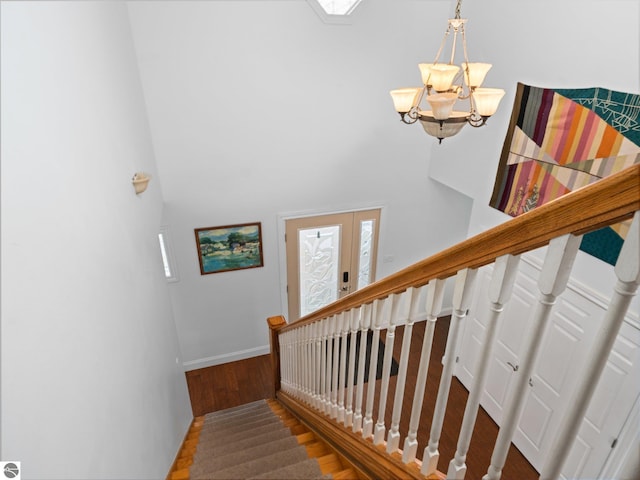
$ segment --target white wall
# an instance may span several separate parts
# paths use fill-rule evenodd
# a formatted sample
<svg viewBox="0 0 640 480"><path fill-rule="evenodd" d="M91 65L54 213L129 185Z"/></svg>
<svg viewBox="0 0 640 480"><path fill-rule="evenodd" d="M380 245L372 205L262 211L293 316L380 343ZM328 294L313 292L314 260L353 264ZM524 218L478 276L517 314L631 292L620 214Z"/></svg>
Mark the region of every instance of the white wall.
<svg viewBox="0 0 640 480"><path fill-rule="evenodd" d="M434 140L421 133L420 126L404 127L394 110L388 90L420 81L417 62L424 59L425 47L439 43L443 30L428 28L434 18L446 19L450 14L449 2L365 1L357 9L350 25L329 25L322 22L306 1L131 2L129 8L166 206L164 219L170 228L181 280L170 287L186 369L191 369L267 352L266 317L287 313L280 299L284 273L280 268L277 216L291 212L324 212L383 205L384 211L380 256L394 259L379 266L380 278L464 238L471 208L470 199L428 178L429 150ZM262 221L265 264L263 268L200 276L193 228L233 224Z"/></svg>
<svg viewBox="0 0 640 480"><path fill-rule="evenodd" d="M2 439L0 459L22 461L22 478L65 479L165 478L190 421L191 413L167 288L160 261L157 238L161 217L162 199L144 107L126 8L121 2L1 2L2 186ZM139 169L155 175L146 193L136 197L130 178Z"/></svg>

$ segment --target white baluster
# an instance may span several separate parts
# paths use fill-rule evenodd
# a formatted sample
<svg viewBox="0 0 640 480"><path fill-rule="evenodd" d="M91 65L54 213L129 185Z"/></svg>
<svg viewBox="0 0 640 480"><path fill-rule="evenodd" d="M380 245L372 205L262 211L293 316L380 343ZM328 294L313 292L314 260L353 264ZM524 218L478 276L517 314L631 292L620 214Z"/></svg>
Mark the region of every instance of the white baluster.
<svg viewBox="0 0 640 480"><path fill-rule="evenodd" d="M296 367L298 380L298 392L301 399L305 400L304 366L304 361L305 357L304 352L304 328L300 327L298 330L298 350Z"/></svg>
<svg viewBox="0 0 640 480"><path fill-rule="evenodd" d="M378 351L379 353L380 332L386 320L386 315L385 310L389 304L386 298L385 300L375 300L372 309L372 322L373 328L372 345L369 362L369 372L367 392L367 399L365 413L365 417L363 421L363 438L370 438L373 434L373 411L376 383L377 367Z"/></svg>
<svg viewBox="0 0 640 480"><path fill-rule="evenodd" d="M297 390L299 385L298 382L298 371L297 367L298 359L298 329L296 329L291 331L291 386L293 396L298 396Z"/></svg>
<svg viewBox="0 0 640 480"><path fill-rule="evenodd" d="M305 400L304 391L304 348L304 330L302 327L297 329L298 335L296 362L297 380L298 392L298 396L301 400Z"/></svg>
<svg viewBox="0 0 640 480"><path fill-rule="evenodd" d="M293 371L292 367L293 361L293 348L292 341L294 332L291 331L286 332L287 340L287 347L286 351L287 359L286 363L287 365L286 369L287 371L287 391L292 394L293 390Z"/></svg>
<svg viewBox="0 0 640 480"><path fill-rule="evenodd" d="M319 385L320 393L320 399L318 407L319 411L323 411L326 403L326 376L327 354L328 321L328 318L324 318L320 323L319 331L320 345L320 381Z"/></svg>
<svg viewBox="0 0 640 480"><path fill-rule="evenodd" d="M310 400L310 363L309 358L310 354L309 347L309 324L300 329L302 334L301 345L302 360L301 365L302 390L303 396L308 404Z"/></svg>
<svg viewBox="0 0 640 480"><path fill-rule="evenodd" d="M283 333L279 334L280 351L281 381L281 389L286 392L288 389L288 382L289 384L288 375L288 344L287 337L288 331Z"/></svg>
<svg viewBox="0 0 640 480"><path fill-rule="evenodd" d="M407 291L405 296L409 297L410 304L408 317L405 324L400 358L395 391L391 425L387 437L387 453L393 453L398 450L400 439L400 435L399 426L401 418L409 357L413 326L415 322L420 320L419 315L420 302L425 287L420 288L411 288Z"/></svg>
<svg viewBox="0 0 640 480"><path fill-rule="evenodd" d="M303 367L304 363L304 331L301 327L297 329L298 334L297 351L296 360L297 382L298 397L304 400L304 371Z"/></svg>
<svg viewBox="0 0 640 480"><path fill-rule="evenodd" d="M474 382L468 397L459 436L455 457L451 460L447 474L447 479L463 480L467 469L466 458L477 417L481 396L484 390L488 366L491 358L499 321L504 305L510 297L518 270L519 256L505 255L496 260L489 288L490 314L488 319L481 351L480 351L474 377Z"/></svg>
<svg viewBox="0 0 640 480"><path fill-rule="evenodd" d="M334 335L333 358L332 386L331 401L331 418L337 419L338 407L338 393L339 371L340 349L340 339L342 328L344 313L340 313L336 317Z"/></svg>
<svg viewBox="0 0 640 480"><path fill-rule="evenodd" d="M356 433L362 430L362 422L363 420L362 409L364 386L364 380L368 331L370 329L373 304L365 304L361 313L360 336L360 347L358 361L358 370L356 394L355 407L355 412L353 418L352 432Z"/></svg>
<svg viewBox="0 0 640 480"><path fill-rule="evenodd" d="M308 395L308 400L310 405L314 405L315 397L315 353L314 324L309 324L307 327L307 354L308 362L307 360L308 368L308 389L307 387Z"/></svg>
<svg viewBox="0 0 640 480"><path fill-rule="evenodd" d="M379 401L378 418L374 430L374 438L373 442L376 446L384 442L386 426L385 428L385 413L388 394L391 367L392 363L393 347L395 336L396 322L398 318L404 296L400 294L395 294L391 296L391 314L388 321L382 372L382 382Z"/></svg>
<svg viewBox="0 0 640 480"><path fill-rule="evenodd" d="M449 329L442 370L430 433L429 442L423 453L423 463L420 472L428 476L436 471L439 458L438 446L443 424L457 352L457 346L461 321L466 317L473 293L477 270L468 268L457 272L453 298L453 312Z"/></svg>
<svg viewBox="0 0 640 480"><path fill-rule="evenodd" d="M286 332L279 335L280 344L281 372L281 388L286 392L288 391L288 387L290 383L289 370L289 360L290 354L289 350L290 346L288 340L289 332Z"/></svg>
<svg viewBox="0 0 640 480"><path fill-rule="evenodd" d="M437 316L441 310L444 291L445 281L440 279L434 279L427 285L427 295L426 306L427 320L420 357L412 408L408 434L405 440L403 450L403 462L407 464L415 460L418 446L417 437L417 432L421 415L431 353L433 338Z"/></svg>
<svg viewBox="0 0 640 480"><path fill-rule="evenodd" d="M293 382L295 394L296 398L300 398L300 339L300 329L296 328L294 331L295 338L293 346L294 347L293 354Z"/></svg>
<svg viewBox="0 0 640 480"><path fill-rule="evenodd" d="M313 344L313 353L314 361L313 365L314 371L313 394L313 404L316 409L320 409L321 403L321 391L320 387L321 381L321 351L322 345L321 341L322 335L322 321L316 321L312 327L313 334L312 338Z"/></svg>
<svg viewBox="0 0 640 480"><path fill-rule="evenodd" d="M617 279L607 312L592 347L581 377L570 402L571 408L563 418L548 460L541 472L540 479L554 479L559 478L562 467L570 451L579 428L581 424L598 381L605 366L627 311L632 298L636 293L640 279L640 212L636 212L635 216L620 253L614 269Z"/></svg>
<svg viewBox="0 0 640 480"><path fill-rule="evenodd" d="M333 346L335 335L335 329L336 317L335 315L329 318L327 325L327 338L328 336L327 346L326 381L326 391L325 396L326 400L325 405L325 415L331 415L332 393L333 365Z"/></svg>
<svg viewBox="0 0 640 480"><path fill-rule="evenodd" d="M350 327L351 317L353 313L353 309L344 313L343 318L340 345L340 365L339 374L338 397L338 411L337 418L338 422L343 423L345 418L345 396L346 370L346 349L348 336Z"/></svg>
<svg viewBox="0 0 640 480"><path fill-rule="evenodd" d="M361 307L352 311L350 326L351 328L349 357L348 361L347 390L345 406L346 406L344 424L348 428L352 426L353 420L353 387L355 376L355 362L356 350L357 336L362 308Z"/></svg>
<svg viewBox="0 0 640 480"><path fill-rule="evenodd" d="M314 325L310 324L305 327L306 331L305 339L306 359L306 383L307 401L310 405L314 405L314 387L315 375L314 364L315 366L314 352L315 344L313 335Z"/></svg>
<svg viewBox="0 0 640 480"><path fill-rule="evenodd" d="M538 283L540 294L538 304L532 319L532 323L528 336L528 342L508 401L491 459L491 464L483 480L499 480L510 446L512 438L523 408L525 396L528 391L527 385L533 369L547 322L556 299L565 289L582 236L565 235L554 239L550 242Z"/></svg>
<svg viewBox="0 0 640 480"><path fill-rule="evenodd" d="M292 379L291 378L291 366L292 362L291 357L292 356L291 349L292 351L291 342L292 332L289 331L284 334L285 336L285 348L281 349L284 353L285 357L283 363L285 366L284 370L285 372L285 380L284 384L286 387L284 391L291 392Z"/></svg>
<svg viewBox="0 0 640 480"><path fill-rule="evenodd" d="M314 389L315 379L315 353L314 324L310 324L306 326L307 333L306 338L307 362L307 396L309 405L313 406L315 401L315 393Z"/></svg>

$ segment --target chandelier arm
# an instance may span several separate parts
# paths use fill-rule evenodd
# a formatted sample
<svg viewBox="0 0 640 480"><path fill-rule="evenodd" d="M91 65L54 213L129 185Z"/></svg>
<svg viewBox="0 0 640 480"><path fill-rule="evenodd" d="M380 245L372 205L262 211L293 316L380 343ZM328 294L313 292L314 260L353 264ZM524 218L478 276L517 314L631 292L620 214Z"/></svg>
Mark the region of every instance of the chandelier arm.
<svg viewBox="0 0 640 480"><path fill-rule="evenodd" d="M449 65L453 65L455 57L456 46L458 33L458 29L454 27L454 34L452 47L450 60Z"/></svg>
<svg viewBox="0 0 640 480"><path fill-rule="evenodd" d="M419 118L419 107L418 109L419 101L418 104L413 106L408 112L404 113L400 113L401 117L401 121L406 124L411 124L416 123L416 122Z"/></svg>
<svg viewBox="0 0 640 480"><path fill-rule="evenodd" d="M480 127L486 124L487 117L482 116L478 114L476 110L475 110L472 105L472 110L470 115L467 118L467 122L473 127Z"/></svg>
<svg viewBox="0 0 640 480"><path fill-rule="evenodd" d="M428 86L425 84L421 90L415 105L413 105L412 109L413 111L415 108L416 114L418 113L420 104L421 104L424 97L426 91L428 94Z"/></svg>
<svg viewBox="0 0 640 480"><path fill-rule="evenodd" d="M465 100L473 98L471 94L474 93L470 90L469 89L465 95L464 90L464 89L461 85L459 88L458 95L458 99L461 100ZM473 109L473 106L470 108Z"/></svg>
<svg viewBox="0 0 640 480"><path fill-rule="evenodd" d="M439 49L436 55L435 59L433 63L437 64L441 54L451 30L451 24L449 24L445 32Z"/></svg>
<svg viewBox="0 0 640 480"><path fill-rule="evenodd" d="M419 118L420 114L420 110L419 108L423 98L428 88L427 85L424 85L419 94L417 99L408 112L400 113L401 117L401 121L406 124L411 124L415 123Z"/></svg>
<svg viewBox="0 0 640 480"><path fill-rule="evenodd" d="M464 60L467 64L469 63L468 59L467 46L465 29L464 28L464 24L461 25L461 30L463 49L463 54Z"/></svg>
<svg viewBox="0 0 640 480"><path fill-rule="evenodd" d="M458 95L462 99L470 99L472 114L475 110L475 107L473 103L473 99L472 95L473 91L473 87L470 86L466 80L470 80L470 73L468 56L467 49L466 35L463 22L460 28L461 28L464 64L462 70L463 80L461 84L463 89L465 84L467 85L468 93L466 94Z"/></svg>

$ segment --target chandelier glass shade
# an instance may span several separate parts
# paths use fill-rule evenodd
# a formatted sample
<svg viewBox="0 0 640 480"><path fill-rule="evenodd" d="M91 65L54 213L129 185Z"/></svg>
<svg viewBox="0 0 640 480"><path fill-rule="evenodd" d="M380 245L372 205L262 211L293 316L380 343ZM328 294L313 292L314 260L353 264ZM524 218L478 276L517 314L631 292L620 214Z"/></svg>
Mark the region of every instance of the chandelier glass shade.
<svg viewBox="0 0 640 480"><path fill-rule="evenodd" d="M477 127L485 125L487 119L495 113L501 100L505 93L502 89L481 87L485 78L492 65L488 63L469 63L467 56L467 46L464 26L467 20L460 18L460 9L462 0L458 0L454 19L450 19L439 50L433 63L422 63L418 65L423 85L422 87L410 87L397 89L390 92L396 110L404 123L411 124L420 121L426 133L439 139L440 143L445 138L455 135L467 124ZM439 62L440 56L451 34L453 34L450 59L449 63ZM463 61L460 66L454 64L457 40L462 42ZM431 110L421 110L423 98L429 106ZM466 103L464 110L454 109L457 103Z"/></svg>

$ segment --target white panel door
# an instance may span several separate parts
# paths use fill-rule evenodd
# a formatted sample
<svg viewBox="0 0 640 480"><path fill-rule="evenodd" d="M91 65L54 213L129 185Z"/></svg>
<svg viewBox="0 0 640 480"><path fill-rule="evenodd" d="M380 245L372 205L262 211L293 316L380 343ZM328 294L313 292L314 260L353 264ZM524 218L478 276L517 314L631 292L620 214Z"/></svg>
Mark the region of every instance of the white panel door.
<svg viewBox="0 0 640 480"><path fill-rule="evenodd" d="M536 303L535 288L536 281L535 272L525 271L521 269L513 289L512 297L506 305L499 324L492 356L481 401L483 407L496 423L501 424L502 412L510 387L518 368L518 359L522 349L528 323L528 316ZM471 388L476 372L477 357L485 335L486 324L489 312L488 287L493 269L492 266L486 266L479 273L479 282L472 307L467 318L456 371L456 375L467 389Z"/></svg>
<svg viewBox="0 0 640 480"><path fill-rule="evenodd" d="M623 323L595 392L563 470L562 478L568 479L587 478L604 478L600 475L604 463L615 447L619 436L640 393L640 330L627 323Z"/></svg>
<svg viewBox="0 0 640 480"><path fill-rule="evenodd" d="M514 443L537 470L541 469L552 445L562 416L571 408L570 401L577 379L605 313L603 306L584 295L570 283L570 287L557 301L544 334L536 366L529 384L524 409L514 436ZM566 479L597 478L640 392L640 331L628 323L624 323L563 471ZM523 353L530 320L537 303L539 269L528 262L523 261L514 286L512 298L506 306L500 323L481 404L499 426L510 388L519 370L519 359ZM469 390L473 384L477 357L484 335L488 313L487 291L492 269L489 265L481 270L475 299L466 323L455 374Z"/></svg>
<svg viewBox="0 0 640 480"><path fill-rule="evenodd" d="M566 410L578 376L588 354L588 347L593 342L598 324L604 312L586 299L567 290L556 302L541 342L541 346L525 400L522 416L514 436L514 443L537 470L541 469L553 441L556 430L561 419Z"/></svg>

